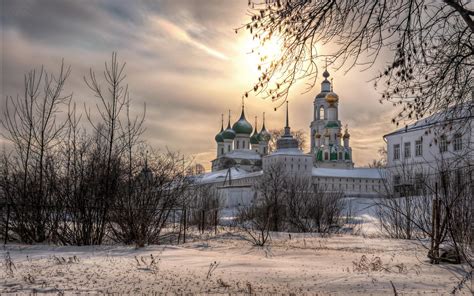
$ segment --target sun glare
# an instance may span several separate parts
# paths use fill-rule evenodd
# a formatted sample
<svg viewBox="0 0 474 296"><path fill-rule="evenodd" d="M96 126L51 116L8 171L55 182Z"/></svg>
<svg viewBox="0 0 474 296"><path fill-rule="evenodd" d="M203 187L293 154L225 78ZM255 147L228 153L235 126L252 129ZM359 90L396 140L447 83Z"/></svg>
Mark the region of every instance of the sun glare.
<svg viewBox="0 0 474 296"><path fill-rule="evenodd" d="M275 38L269 40L262 46L258 40L250 37L246 37L243 41L244 58L246 67L246 71L253 77L258 77L260 73L259 65L263 71L273 60L278 59L281 55L281 42Z"/></svg>

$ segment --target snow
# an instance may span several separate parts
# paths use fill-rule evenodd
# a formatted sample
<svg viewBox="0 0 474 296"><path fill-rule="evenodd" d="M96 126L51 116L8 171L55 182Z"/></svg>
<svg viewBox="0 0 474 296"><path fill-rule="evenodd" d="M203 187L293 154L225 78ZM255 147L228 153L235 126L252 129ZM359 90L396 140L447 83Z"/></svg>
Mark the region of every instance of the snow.
<svg viewBox="0 0 474 296"><path fill-rule="evenodd" d="M275 155L306 155L310 156L312 155L306 154L300 149L296 148L282 148L284 149L279 149L271 153L270 156Z"/></svg>
<svg viewBox="0 0 474 296"><path fill-rule="evenodd" d="M345 201L346 207L343 212L352 218L345 228L352 228L352 234L343 234L326 237L312 233L271 233L271 243L264 247L253 246L246 238L245 234L232 227L220 227L218 235L214 235L212 230L202 236L192 232L186 244L177 245L154 245L139 249L129 246L90 246L6 245L1 252L2 259L9 253L15 266L12 274L7 274L4 265L0 266L0 294L28 294L38 292L49 294L98 294L109 293L132 294L175 293L184 294L246 294L250 292L258 294L277 293L281 294L356 295L393 295L392 282L399 295L445 295L450 293L468 270L464 265L431 265L426 256L428 250L417 241L387 239L381 237L375 216L374 206L376 199L347 197ZM381 262L380 269L358 269L364 257L369 262ZM235 209L224 209L222 220L227 220L229 226L235 214ZM457 295L471 295L472 283L468 283ZM210 272L211 264L216 264L216 268ZM152 255L156 263L151 265Z"/></svg>
<svg viewBox="0 0 474 296"><path fill-rule="evenodd" d="M322 168L318 168L314 167L312 170L312 176L321 177L329 177L352 178L359 178L378 179L382 178L381 174L381 170L376 168L362 168L344 169Z"/></svg>
<svg viewBox="0 0 474 296"><path fill-rule="evenodd" d="M228 169L223 169L225 170L222 170L211 172L196 176L196 182L205 184L209 183L218 182L223 182L228 172ZM232 166L231 171L232 180L240 179L242 178L253 177L257 176L262 175L262 171L250 172L240 168L233 167Z"/></svg>
<svg viewBox="0 0 474 296"><path fill-rule="evenodd" d="M471 117L472 105L467 104L459 107L452 107L444 111L439 112L426 117L415 122L402 128L396 130L388 134L384 135L384 139L385 138L398 134L406 132L410 132L415 130L424 129L431 126L438 125L444 123L450 123L466 119Z"/></svg>
<svg viewBox="0 0 474 296"><path fill-rule="evenodd" d="M54 294L62 292L69 294L87 294L118 293L123 294L182 293L218 294L227 293L264 293L338 295L393 295L392 282L400 295L447 295L462 277L462 266L444 265L430 265L426 257L426 251L417 241L395 240L348 235L342 235L325 238L312 234L291 234L291 240L287 233L274 233L271 244L266 247L255 247L242 238L243 233L222 231L218 236L205 235L183 245L175 246L167 245L146 247L141 249L125 246L100 246L60 247L41 245L6 245L2 251L2 258L9 253L16 268L11 276L7 275L3 265L0 271L0 294L25 294L39 292ZM354 262L359 262L364 255L371 261L379 257L386 271L356 271ZM469 289L465 288L457 295L470 295ZM217 262L217 268L209 274L210 265ZM158 264L150 265L152 254Z"/></svg>

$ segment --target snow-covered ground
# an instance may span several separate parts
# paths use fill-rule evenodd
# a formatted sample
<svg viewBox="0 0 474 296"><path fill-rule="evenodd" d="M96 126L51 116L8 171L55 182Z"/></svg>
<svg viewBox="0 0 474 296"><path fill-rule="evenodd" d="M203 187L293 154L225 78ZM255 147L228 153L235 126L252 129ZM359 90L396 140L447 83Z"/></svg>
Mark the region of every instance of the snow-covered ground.
<svg viewBox="0 0 474 296"><path fill-rule="evenodd" d="M127 293L131 294L159 292L172 293L284 293L330 295L393 295L392 282L399 295L448 295L462 277L464 267L457 265L432 265L428 263L425 250L418 242L346 235L323 238L315 235L292 234L291 241L287 233L274 234L269 247L254 247L237 233L222 231L218 236L201 237L180 246L151 246L140 249L124 246L74 247L7 245L2 250L2 264L0 272L0 295L41 292L73 294L78 293ZM4 258L8 253L14 264L11 274L6 270ZM471 295L469 288L465 288L457 295ZM210 270L212 263L218 267Z"/></svg>

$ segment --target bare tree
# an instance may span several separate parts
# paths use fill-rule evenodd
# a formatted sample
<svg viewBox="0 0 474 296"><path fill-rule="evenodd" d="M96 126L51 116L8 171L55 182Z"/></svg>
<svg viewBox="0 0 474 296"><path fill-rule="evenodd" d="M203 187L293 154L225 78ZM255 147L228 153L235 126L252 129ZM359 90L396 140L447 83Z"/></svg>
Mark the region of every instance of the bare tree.
<svg viewBox="0 0 474 296"><path fill-rule="evenodd" d="M240 207L238 210L238 221L240 226L248 235L250 240L254 245L259 246L264 246L271 239L270 234L274 212L269 204L265 203L266 202L262 200L248 206Z"/></svg>
<svg viewBox="0 0 474 296"><path fill-rule="evenodd" d="M378 148L378 155L379 155L378 159L375 159L372 161L373 162L368 164L368 167L373 168L384 168L387 164L387 150L385 146Z"/></svg>
<svg viewBox="0 0 474 296"><path fill-rule="evenodd" d="M387 1L366 0L353 2L340 0L322 1L281 0L249 1L250 20L241 29L245 29L261 44L253 51L260 56L260 63L256 66L261 72L259 79L253 87L251 91L276 100L286 100L289 90L299 78L308 81L308 90L312 88L316 81L318 70L317 62L322 58L329 58L329 63L339 69L344 67L348 70L357 65L367 69L379 60L391 61L374 79L375 86L383 87L380 103L386 101L403 107L401 112L392 120L397 123L406 119L417 118L446 109L450 106L460 106L464 104L471 104L471 94L473 83L473 56L474 12L468 1L458 0L430 1L419 0ZM261 49L274 40L281 44L281 52L275 57L266 56ZM316 45L323 46L323 53L316 51ZM452 108L453 113L460 110Z"/></svg>
<svg viewBox="0 0 474 296"><path fill-rule="evenodd" d="M192 198L189 205L191 213L191 217L190 224L197 225L202 234L203 232L213 226L214 231L219 223L219 221L223 202L218 191L214 184L201 184L197 183L192 186L191 190Z"/></svg>
<svg viewBox="0 0 474 296"><path fill-rule="evenodd" d="M110 215L112 236L114 240L130 244L135 244L139 247L145 246L145 244L158 243L163 239L162 235L162 231L169 221L172 211L177 209L181 206L182 200L190 185L190 181L185 174L187 167L183 167L182 157L178 153L167 152L158 154L142 153L142 157L137 159L138 163L137 167L142 168L134 174L131 184L124 182Z"/></svg>
<svg viewBox="0 0 474 296"><path fill-rule="evenodd" d="M283 228L285 220L285 205L284 201L285 195L285 189L287 177L286 171L281 163L276 163L266 168L265 172L259 180L254 185L254 189L257 193L260 200L260 204L270 212L268 216L271 217L270 226L272 231L279 231Z"/></svg>
<svg viewBox="0 0 474 296"><path fill-rule="evenodd" d="M136 140L131 134L126 141L120 141L124 137L121 120L122 112L128 105L130 100L129 96L128 87L124 82L126 75L124 71L126 63L120 64L117 59L117 55L114 51L110 64L105 63L104 80L106 87L103 87L97 79L95 72L91 69L88 78L84 77L85 82L99 102L96 109L100 118L99 123L95 123L93 118L91 112L86 109L87 118L94 129L97 136L101 138L96 143L103 143L104 147L100 149L100 155L104 157L98 160L105 169L103 179L104 183L97 195L96 205L100 210L100 219L96 225L99 231L98 242L100 244L105 234L108 211L111 205L113 205L117 192L119 177L119 172L114 170L114 166L116 166L126 147L127 142ZM136 132L140 132L140 125L138 128ZM130 129L134 128L127 124Z"/></svg>
<svg viewBox="0 0 474 296"><path fill-rule="evenodd" d="M24 242L42 242L49 238L54 229L57 210L50 210L57 208L56 200L57 170L58 163L56 160L57 146L61 141L65 124L59 120L57 115L61 112L61 107L69 103L71 96L63 94L66 81L71 70L62 63L57 75L51 74L42 68L38 71L34 69L25 75L23 96L7 97L1 124L6 132L3 136L13 144L13 152L10 158L9 173L3 185L9 188L2 188L6 194L7 201L13 209L12 229Z"/></svg>
<svg viewBox="0 0 474 296"><path fill-rule="evenodd" d="M329 233L340 225L342 211L344 207L343 196L342 192L328 192L320 188L313 185L311 178L302 178L298 176L294 176L287 180L285 193L286 215L288 226L299 232L310 232Z"/></svg>
<svg viewBox="0 0 474 296"><path fill-rule="evenodd" d="M465 164L456 157L449 159L441 159L437 160L434 168L428 168L418 165L405 165L394 168L389 177L385 178L386 197L377 203L378 207L378 214L383 231L392 237L398 238L417 239L430 238L429 255L433 263L438 263L442 260L458 263L463 260L472 265L472 231L471 227L472 215L472 181L473 169L472 164ZM450 246L444 252L440 252L441 245Z"/></svg>

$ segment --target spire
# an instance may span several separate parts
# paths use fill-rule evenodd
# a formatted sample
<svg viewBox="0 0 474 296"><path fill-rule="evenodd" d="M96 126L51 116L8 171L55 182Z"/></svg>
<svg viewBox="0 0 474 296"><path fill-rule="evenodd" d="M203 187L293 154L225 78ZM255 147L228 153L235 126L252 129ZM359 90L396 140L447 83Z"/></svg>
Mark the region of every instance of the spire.
<svg viewBox="0 0 474 296"><path fill-rule="evenodd" d="M262 130L263 130L267 129L265 127L265 112L263 112L262 118L263 116L263 121Z"/></svg>
<svg viewBox="0 0 474 296"><path fill-rule="evenodd" d="M330 75L328 71L327 72L328 65L328 61L326 56L325 65L325 71L323 72L323 76L325 79L326 82L327 80L327 79Z"/></svg>
<svg viewBox="0 0 474 296"><path fill-rule="evenodd" d="M333 92L334 85L333 84L333 78L331 78L331 92Z"/></svg>
<svg viewBox="0 0 474 296"><path fill-rule="evenodd" d="M229 108L228 113L228 124L227 129L231 129L230 120L231 115L231 111Z"/></svg>
<svg viewBox="0 0 474 296"><path fill-rule="evenodd" d="M224 119L224 115L222 112L221 117L221 133L224 129L223 128Z"/></svg>
<svg viewBox="0 0 474 296"><path fill-rule="evenodd" d="M244 107L244 97L242 97L242 108L241 115L240 119L244 119L245 118L244 109L245 105Z"/></svg>
<svg viewBox="0 0 474 296"><path fill-rule="evenodd" d="M328 78L330 75L327 69L328 63L327 59L326 57L326 62L325 69L322 75L323 75L324 79L321 84L321 91L323 92L327 92L331 91L331 87Z"/></svg>
<svg viewBox="0 0 474 296"><path fill-rule="evenodd" d="M286 101L286 121L285 132L284 136L291 136L290 132L289 119L288 103L290 102Z"/></svg>

